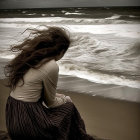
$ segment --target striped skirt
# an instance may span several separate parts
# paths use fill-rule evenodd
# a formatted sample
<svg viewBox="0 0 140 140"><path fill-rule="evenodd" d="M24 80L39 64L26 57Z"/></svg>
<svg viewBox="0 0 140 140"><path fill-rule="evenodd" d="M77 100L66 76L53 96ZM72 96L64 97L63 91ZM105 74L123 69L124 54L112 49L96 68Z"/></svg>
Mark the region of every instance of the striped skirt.
<svg viewBox="0 0 140 140"><path fill-rule="evenodd" d="M84 122L81 117L78 111L74 105L73 103L69 102L54 108L47 108L43 106L41 100L37 102L26 102L14 99L10 95L7 100L6 109L6 123L8 132L12 140L39 139L44 140L42 139L49 140L94 140L94 138L93 138L86 133Z"/></svg>

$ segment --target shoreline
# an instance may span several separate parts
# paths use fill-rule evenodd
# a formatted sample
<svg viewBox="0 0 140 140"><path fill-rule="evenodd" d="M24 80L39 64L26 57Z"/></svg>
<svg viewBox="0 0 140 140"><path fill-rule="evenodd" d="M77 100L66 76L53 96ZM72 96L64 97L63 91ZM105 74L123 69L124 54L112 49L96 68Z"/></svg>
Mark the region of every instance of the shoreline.
<svg viewBox="0 0 140 140"><path fill-rule="evenodd" d="M85 123L88 134L101 138L113 140L133 140L131 139L139 140L140 138L140 108L140 103L115 99L108 98L99 96L93 96L86 94L63 90L57 89L57 92L60 93L67 95L71 97L73 102L77 108L83 119ZM1 112L0 117L0 130L6 131L5 120L5 115L4 113L6 100L9 94L10 90L6 87L3 86L3 83L7 83L5 79L1 80L0 78L0 108Z"/></svg>
<svg viewBox="0 0 140 140"><path fill-rule="evenodd" d="M139 140L140 138L140 108L140 104L138 103L121 100L114 99L101 97L99 96L94 96L78 93L68 92L60 90L58 90L58 93L61 93L67 95L71 97L73 102L79 111L85 123L87 131L90 135L94 135L100 138L103 138L113 140L134 140L132 139Z"/></svg>
<svg viewBox="0 0 140 140"><path fill-rule="evenodd" d="M109 84L105 84L92 82L86 79L79 78L74 76L66 75L60 75L58 81L58 85L57 89L60 90L62 90L68 92L73 92L78 93L85 94L93 96L98 96L104 98L115 99L119 100L132 102L139 103L140 103L140 88L129 87L121 85Z"/></svg>

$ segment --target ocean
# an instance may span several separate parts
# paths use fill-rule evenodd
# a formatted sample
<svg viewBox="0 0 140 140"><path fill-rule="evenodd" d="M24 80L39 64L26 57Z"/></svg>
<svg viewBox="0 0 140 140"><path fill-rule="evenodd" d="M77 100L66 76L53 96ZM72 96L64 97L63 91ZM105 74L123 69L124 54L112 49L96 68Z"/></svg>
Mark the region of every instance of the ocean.
<svg viewBox="0 0 140 140"><path fill-rule="evenodd" d="M61 75L69 75L86 79L92 82L104 84L112 84L126 86L136 88L140 88L140 7L104 7L92 8L80 7L78 8L60 8L38 9L27 9L5 10L0 10L0 78L3 79L4 75L3 68L5 64L15 57L16 54L9 51L10 45L17 43L29 34L25 32L26 33L22 34L27 28L35 28L37 27L44 28L39 25L50 25L64 27L69 31L71 40L71 44L69 49L63 58L58 62L60 67L60 71L59 71Z"/></svg>

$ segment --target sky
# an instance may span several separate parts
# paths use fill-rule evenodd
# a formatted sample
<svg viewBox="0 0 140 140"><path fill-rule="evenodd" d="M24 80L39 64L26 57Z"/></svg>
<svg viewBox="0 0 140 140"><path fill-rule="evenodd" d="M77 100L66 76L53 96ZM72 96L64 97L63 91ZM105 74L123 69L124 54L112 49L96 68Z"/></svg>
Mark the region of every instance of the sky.
<svg viewBox="0 0 140 140"><path fill-rule="evenodd" d="M62 7L89 7L112 6L140 6L140 0L0 0L0 9L12 9L29 8L39 8Z"/></svg>

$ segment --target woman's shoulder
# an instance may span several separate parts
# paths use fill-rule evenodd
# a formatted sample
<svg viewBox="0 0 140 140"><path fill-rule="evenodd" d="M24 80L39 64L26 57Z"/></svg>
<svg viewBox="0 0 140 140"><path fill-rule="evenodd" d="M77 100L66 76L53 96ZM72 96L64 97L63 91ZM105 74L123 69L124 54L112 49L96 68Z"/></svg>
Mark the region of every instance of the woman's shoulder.
<svg viewBox="0 0 140 140"><path fill-rule="evenodd" d="M49 73L58 73L59 69L59 68L55 60L53 59L43 64L39 69L40 70L44 73L46 74Z"/></svg>
<svg viewBox="0 0 140 140"><path fill-rule="evenodd" d="M55 60L53 59L49 61L44 64L43 67L45 70L50 69L58 69L58 66Z"/></svg>

